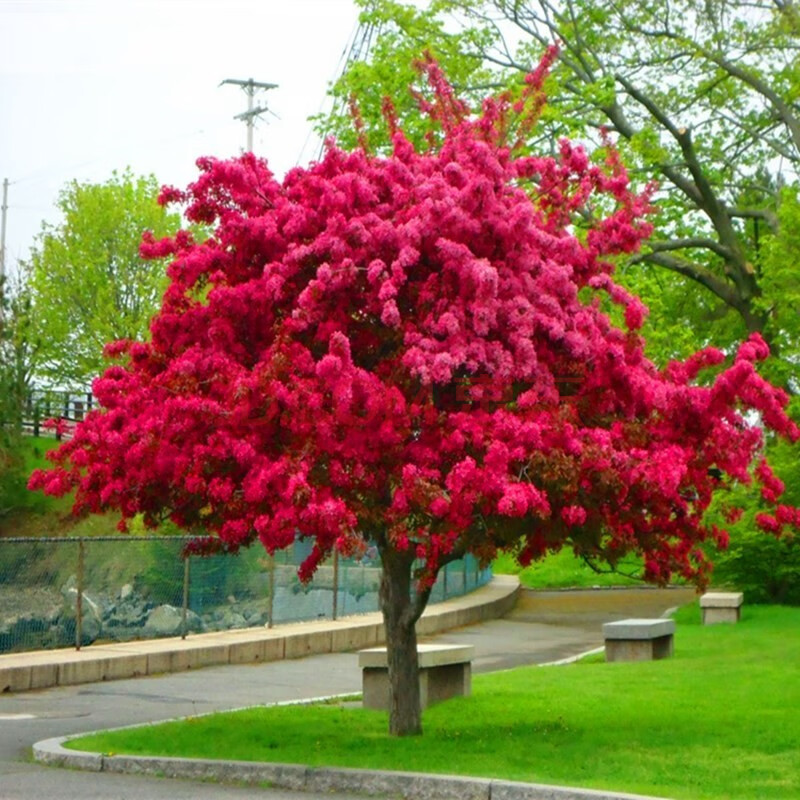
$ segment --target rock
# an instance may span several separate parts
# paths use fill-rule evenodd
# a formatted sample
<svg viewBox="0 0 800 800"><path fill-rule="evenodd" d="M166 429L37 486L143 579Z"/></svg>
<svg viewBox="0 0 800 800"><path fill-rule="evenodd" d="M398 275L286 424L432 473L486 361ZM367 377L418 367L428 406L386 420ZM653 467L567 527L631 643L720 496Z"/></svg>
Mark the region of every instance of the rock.
<svg viewBox="0 0 800 800"><path fill-rule="evenodd" d="M133 585L128 583L122 586L119 593L119 598L122 602L128 599L134 594L134 590Z"/></svg>
<svg viewBox="0 0 800 800"><path fill-rule="evenodd" d="M183 621L181 609L166 604L157 607L148 614L143 631L146 636L176 636L181 634ZM187 610L186 622L188 631L195 632L202 630L203 624L199 616L191 610Z"/></svg>
<svg viewBox="0 0 800 800"><path fill-rule="evenodd" d="M82 612L83 616L93 615L99 619L103 616L103 609L101 601L97 598L90 595L84 591L82 594ZM75 609L77 604L77 588L73 587L66 587L66 584L62 591L66 606Z"/></svg>
<svg viewBox="0 0 800 800"><path fill-rule="evenodd" d="M172 636L180 634L183 620L181 609L166 604L157 607L148 614L144 629L145 635L160 636Z"/></svg>
<svg viewBox="0 0 800 800"><path fill-rule="evenodd" d="M129 628L142 627L145 625L148 615L143 606L127 605L121 604L103 620L109 628Z"/></svg>
<svg viewBox="0 0 800 800"><path fill-rule="evenodd" d="M100 599L83 592L81 598L81 645L90 644L100 637L103 627L102 620L105 613ZM61 593L64 599L64 605L58 614L58 624L68 641L73 642L75 638L78 593L73 575L62 587Z"/></svg>
<svg viewBox="0 0 800 800"><path fill-rule="evenodd" d="M247 611L244 617L248 626L256 626L264 624L268 621L268 614L264 611L258 609Z"/></svg>
<svg viewBox="0 0 800 800"><path fill-rule="evenodd" d="M227 602L232 605L236 603L237 601L235 596L231 594L227 598Z"/></svg>
<svg viewBox="0 0 800 800"><path fill-rule="evenodd" d="M248 627L245 617L235 611L229 610L225 610L221 618L217 623L221 629L225 629L244 628Z"/></svg>
<svg viewBox="0 0 800 800"><path fill-rule="evenodd" d="M81 631L81 646L90 644L99 638L102 632L102 623L100 617L91 612L91 609L84 605L82 610ZM62 631L62 638L71 644L75 642L77 622L75 607L68 605L63 608L57 625Z"/></svg>

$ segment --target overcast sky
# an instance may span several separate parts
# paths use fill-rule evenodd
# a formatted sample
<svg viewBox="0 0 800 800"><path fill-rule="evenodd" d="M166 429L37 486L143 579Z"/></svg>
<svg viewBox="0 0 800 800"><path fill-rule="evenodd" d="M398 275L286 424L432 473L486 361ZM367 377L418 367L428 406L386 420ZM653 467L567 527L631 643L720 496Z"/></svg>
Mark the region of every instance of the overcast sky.
<svg viewBox="0 0 800 800"><path fill-rule="evenodd" d="M25 257L43 220L58 221L54 205L59 189L71 180L100 182L129 165L136 174L154 174L161 183L184 186L196 176L195 159L202 155L229 157L245 147L245 124L232 118L246 108L246 95L239 87L218 85L225 78L252 79L280 85L261 96L277 116L265 115L255 128L254 148L279 176L297 163L304 164L318 155L319 145L306 118L323 108L327 83L336 77L345 51L357 25L357 10L351 0L0 0L0 179L10 179L6 241L7 265L12 271L17 260Z"/></svg>

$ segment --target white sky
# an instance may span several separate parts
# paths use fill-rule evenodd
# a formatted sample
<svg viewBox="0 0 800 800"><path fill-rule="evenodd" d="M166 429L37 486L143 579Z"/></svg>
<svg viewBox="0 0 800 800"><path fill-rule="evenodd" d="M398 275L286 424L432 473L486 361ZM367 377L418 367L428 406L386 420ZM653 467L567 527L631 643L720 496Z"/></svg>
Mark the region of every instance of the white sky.
<svg viewBox="0 0 800 800"><path fill-rule="evenodd" d="M183 187L198 175L193 161L201 155L227 157L238 154L246 144L246 126L232 117L246 109L246 94L236 86L217 87L224 78L237 78L279 84L279 88L258 95L280 119L265 114L254 128L254 152L266 158L278 177L297 163L304 164L318 155L319 143L306 119L323 108L327 84L337 76L342 56L356 28L358 11L351 0L0 0L0 179L10 179L6 241L6 267L13 272L17 259L24 259L43 220L59 221L54 205L59 190L70 180L100 182L129 165L136 174L154 174L161 183Z"/></svg>

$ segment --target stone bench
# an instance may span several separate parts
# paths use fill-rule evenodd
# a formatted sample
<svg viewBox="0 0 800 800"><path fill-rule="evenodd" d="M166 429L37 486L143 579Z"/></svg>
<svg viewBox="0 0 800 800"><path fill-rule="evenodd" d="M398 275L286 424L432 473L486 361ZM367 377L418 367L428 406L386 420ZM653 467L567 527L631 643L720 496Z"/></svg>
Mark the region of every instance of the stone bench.
<svg viewBox="0 0 800 800"><path fill-rule="evenodd" d="M455 696L468 696L471 692L471 662L474 656L474 645L452 645L418 644L420 693L421 707L424 708ZM362 670L363 708L389 710L389 688L387 651L384 646L359 651L359 665Z"/></svg>
<svg viewBox="0 0 800 800"><path fill-rule="evenodd" d="M700 605L702 612L702 620L704 625L720 623L737 623L740 619L741 608L743 601L743 594L739 592L708 592L700 597Z"/></svg>
<svg viewBox="0 0 800 800"><path fill-rule="evenodd" d="M673 639L676 623L671 619L628 619L620 621L603 624L606 658L607 662L656 660L670 657L673 652Z"/></svg>

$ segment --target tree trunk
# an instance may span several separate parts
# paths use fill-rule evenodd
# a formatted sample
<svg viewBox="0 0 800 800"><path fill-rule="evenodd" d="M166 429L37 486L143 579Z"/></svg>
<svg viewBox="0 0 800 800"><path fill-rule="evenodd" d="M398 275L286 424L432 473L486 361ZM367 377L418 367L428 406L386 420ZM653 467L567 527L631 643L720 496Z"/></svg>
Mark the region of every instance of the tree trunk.
<svg viewBox="0 0 800 800"><path fill-rule="evenodd" d="M416 609L420 605L411 597L413 556L406 552L399 552L388 546L381 549L382 573L380 588L380 602L385 624L390 691L389 734L396 736L418 735L422 734L417 646L415 624L420 612Z"/></svg>

